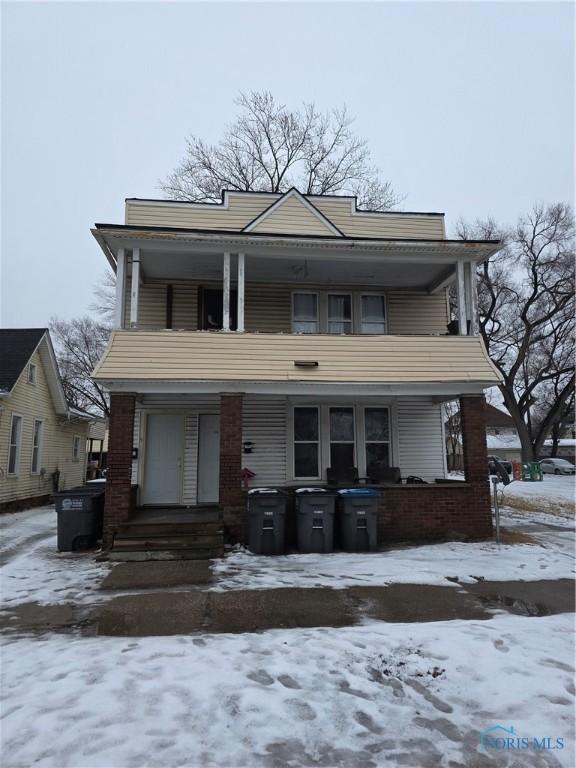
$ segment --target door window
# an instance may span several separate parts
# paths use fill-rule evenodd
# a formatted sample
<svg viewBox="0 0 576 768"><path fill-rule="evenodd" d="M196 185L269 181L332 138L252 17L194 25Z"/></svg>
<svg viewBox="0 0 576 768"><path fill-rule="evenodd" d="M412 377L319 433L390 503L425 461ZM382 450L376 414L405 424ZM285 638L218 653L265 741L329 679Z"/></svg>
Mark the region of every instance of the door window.
<svg viewBox="0 0 576 768"><path fill-rule="evenodd" d="M333 469L347 469L355 466L355 436L354 413L353 407L333 407L329 409L330 433L330 467Z"/></svg>
<svg viewBox="0 0 576 768"><path fill-rule="evenodd" d="M388 408L365 408L365 438L366 466L368 469L372 463L376 462L385 466L389 466L390 454L390 442Z"/></svg>

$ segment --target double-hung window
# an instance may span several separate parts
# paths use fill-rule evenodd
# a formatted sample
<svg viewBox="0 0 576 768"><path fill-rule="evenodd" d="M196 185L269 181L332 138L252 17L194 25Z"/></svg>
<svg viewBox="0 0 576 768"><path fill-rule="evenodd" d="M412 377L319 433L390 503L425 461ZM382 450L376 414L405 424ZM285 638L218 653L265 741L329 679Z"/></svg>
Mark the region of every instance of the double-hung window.
<svg viewBox="0 0 576 768"><path fill-rule="evenodd" d="M316 479L320 477L320 430L319 407L295 407L293 413L294 478L301 479Z"/></svg>
<svg viewBox="0 0 576 768"><path fill-rule="evenodd" d="M389 466L390 462L390 440L389 417L388 408L380 407L366 407L364 410L365 428L365 447L366 467L368 471L371 465L375 463L385 466Z"/></svg>
<svg viewBox="0 0 576 768"><path fill-rule="evenodd" d="M78 434L73 436L72 451L72 457L74 461L78 461L80 459L81 443L81 438Z"/></svg>
<svg viewBox="0 0 576 768"><path fill-rule="evenodd" d="M385 299L384 295L374 294L364 294L360 296L360 334L386 334L386 316Z"/></svg>
<svg viewBox="0 0 576 768"><path fill-rule="evenodd" d="M351 334L353 329L352 326L352 298L350 294L328 294L327 301L327 329L329 334Z"/></svg>
<svg viewBox="0 0 576 768"><path fill-rule="evenodd" d="M351 468L356 466L355 457L355 432L354 407L329 407L329 414L330 467L333 469L342 470Z"/></svg>
<svg viewBox="0 0 576 768"><path fill-rule="evenodd" d="M293 300L292 312L293 320L293 333L319 333L320 329L319 324L319 307L318 294L309 292L305 293L293 293Z"/></svg>
<svg viewBox="0 0 576 768"><path fill-rule="evenodd" d="M40 470L42 441L43 433L43 421L38 419L34 421L33 440L32 450L31 473L34 474L38 474Z"/></svg>
<svg viewBox="0 0 576 768"><path fill-rule="evenodd" d="M8 465L8 475L17 475L19 470L21 447L22 440L23 418L13 413L11 422L10 439Z"/></svg>

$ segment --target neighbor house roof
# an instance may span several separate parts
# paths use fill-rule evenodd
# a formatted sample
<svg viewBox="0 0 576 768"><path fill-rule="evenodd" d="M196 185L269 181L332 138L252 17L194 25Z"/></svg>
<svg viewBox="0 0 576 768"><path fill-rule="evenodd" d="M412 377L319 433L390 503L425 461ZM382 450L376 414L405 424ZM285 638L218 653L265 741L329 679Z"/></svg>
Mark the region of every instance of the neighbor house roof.
<svg viewBox="0 0 576 768"><path fill-rule="evenodd" d="M485 403L485 410L486 426L496 428L515 428L515 423L511 416L488 403Z"/></svg>
<svg viewBox="0 0 576 768"><path fill-rule="evenodd" d="M499 375L488 356L479 336L348 336L166 331L156 332L117 330L112 335L106 352L93 374L95 379L102 381L218 381L395 384L400 383L439 383L482 382L488 386L499 381ZM307 361L311 367L302 367Z"/></svg>
<svg viewBox="0 0 576 768"><path fill-rule="evenodd" d="M56 413L73 419L92 420L94 416L69 406L66 400L54 351L48 329L40 328L38 329L0 329L0 397L4 398L9 397L11 393L35 351L37 350L44 370Z"/></svg>
<svg viewBox="0 0 576 768"><path fill-rule="evenodd" d="M43 327L33 329L0 329L0 392L10 392L13 388L47 330Z"/></svg>
<svg viewBox="0 0 576 768"><path fill-rule="evenodd" d="M509 450L521 450L521 445L518 436L514 435L487 435L486 439L488 451Z"/></svg>

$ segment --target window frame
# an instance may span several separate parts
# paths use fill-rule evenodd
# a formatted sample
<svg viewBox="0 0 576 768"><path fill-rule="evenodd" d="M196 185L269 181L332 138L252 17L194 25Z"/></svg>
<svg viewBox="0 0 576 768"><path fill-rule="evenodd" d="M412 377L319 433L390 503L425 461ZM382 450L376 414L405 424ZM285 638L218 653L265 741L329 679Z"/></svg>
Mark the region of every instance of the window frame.
<svg viewBox="0 0 576 768"><path fill-rule="evenodd" d="M322 470L330 468L332 459L331 452L332 444L353 444L353 466L358 468L358 449L357 408L356 404L333 404L331 403L326 405L327 413L327 428L326 441L327 445L326 462L327 466ZM331 411L337 409L347 409L352 411L353 423L353 439L348 441L342 440L332 440L331 429Z"/></svg>
<svg viewBox="0 0 576 768"><path fill-rule="evenodd" d="M27 383L35 386L37 383L37 377L38 367L35 363L31 362L28 364L27 379Z"/></svg>
<svg viewBox="0 0 576 768"><path fill-rule="evenodd" d="M81 436L77 434L74 434L72 440L72 461L80 461L81 457ZM78 445L78 449L76 452L76 443Z"/></svg>
<svg viewBox="0 0 576 768"><path fill-rule="evenodd" d="M31 462L31 475L40 475L43 442L44 424L44 420L42 419L35 418L33 422L32 439ZM38 442L35 446L36 432L36 424L40 425L38 435ZM35 450L36 452L36 469L34 466Z"/></svg>
<svg viewBox="0 0 576 768"><path fill-rule="evenodd" d="M292 290L291 295L291 333L299 335L312 335L322 333L321 295L319 291L309 290ZM316 318L317 330L314 332L295 331L295 322L312 322L314 321L303 320L297 321L295 315L295 297L298 295L312 295L316 297Z"/></svg>
<svg viewBox="0 0 576 768"><path fill-rule="evenodd" d="M292 481L321 481L323 477L322 422L322 410L320 405L312 403L292 404L290 411L291 421L291 429L289 433L290 445L290 476ZM316 441L295 441L295 409L316 409L318 421L318 436ZM295 446L297 442L304 444L317 444L317 458L318 474L315 476L297 476L295 463L296 459L296 455Z"/></svg>
<svg viewBox="0 0 576 768"><path fill-rule="evenodd" d="M325 292L325 328L324 332L328 335L355 335L355 308L354 293L349 291L342 291L330 290ZM329 307L330 303L330 296L342 296L349 297L350 301L350 320L331 320ZM329 329L331 322L349 323L350 330L349 333L332 333Z"/></svg>
<svg viewBox="0 0 576 768"><path fill-rule="evenodd" d="M20 472L21 455L24 427L24 418L21 414L13 412L11 415L9 439L8 446L7 477L18 477ZM14 420L19 418L20 422L20 427L17 442L12 444L12 439ZM14 469L11 473L10 468L12 451L13 445L15 448L15 454Z"/></svg>
<svg viewBox="0 0 576 768"><path fill-rule="evenodd" d="M388 305L387 296L384 291L359 291L356 295L356 328L358 335L367 336L384 335L388 335ZM362 299L364 297L373 296L382 297L384 302L384 332L372 334L362 332L362 326L363 322L362 313Z"/></svg>
<svg viewBox="0 0 576 768"><path fill-rule="evenodd" d="M368 469L367 452L366 448L368 444L381 445L388 445L388 454L389 466L394 466L393 461L394 445L392 431L393 425L391 409L390 405L374 404L362 405L362 417L363 439L362 447L364 466L364 472L366 475ZM377 441L367 439L366 426L366 411L371 409L376 410L386 410L387 414L388 430L388 440Z"/></svg>

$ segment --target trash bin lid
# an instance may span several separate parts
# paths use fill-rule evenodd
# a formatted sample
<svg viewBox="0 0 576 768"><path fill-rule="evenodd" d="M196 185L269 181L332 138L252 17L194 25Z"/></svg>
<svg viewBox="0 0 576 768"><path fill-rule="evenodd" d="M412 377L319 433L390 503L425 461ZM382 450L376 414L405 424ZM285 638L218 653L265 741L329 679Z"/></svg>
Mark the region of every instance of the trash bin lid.
<svg viewBox="0 0 576 768"><path fill-rule="evenodd" d="M351 488L341 489L337 492L339 495L348 496L377 497L379 494L375 489L368 488L356 487L358 488Z"/></svg>
<svg viewBox="0 0 576 768"><path fill-rule="evenodd" d="M318 493L325 494L330 492L327 489L319 487L302 487L304 488L299 488L295 490L295 494Z"/></svg>
<svg viewBox="0 0 576 768"><path fill-rule="evenodd" d="M281 492L277 489L271 488L255 488L248 491L248 495L269 494L278 494Z"/></svg>

